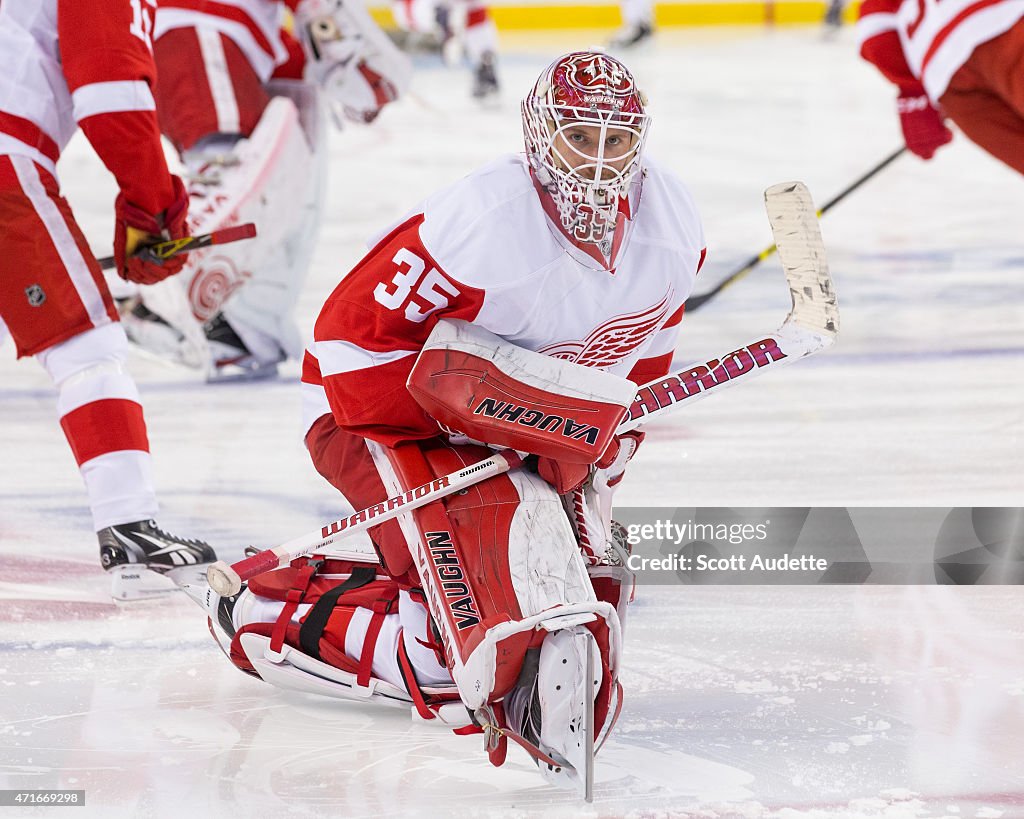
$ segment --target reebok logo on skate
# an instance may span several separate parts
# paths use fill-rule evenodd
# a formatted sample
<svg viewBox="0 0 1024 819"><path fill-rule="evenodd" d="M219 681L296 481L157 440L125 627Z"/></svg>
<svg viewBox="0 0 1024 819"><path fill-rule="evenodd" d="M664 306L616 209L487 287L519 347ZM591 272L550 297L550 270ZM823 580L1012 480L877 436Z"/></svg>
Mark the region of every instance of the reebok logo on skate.
<svg viewBox="0 0 1024 819"><path fill-rule="evenodd" d="M440 587L445 599L444 601L451 613L457 629L462 630L479 624L480 618L478 607L465 580L465 573L459 559L458 552L453 545L451 532L426 532L428 552L440 582Z"/></svg>

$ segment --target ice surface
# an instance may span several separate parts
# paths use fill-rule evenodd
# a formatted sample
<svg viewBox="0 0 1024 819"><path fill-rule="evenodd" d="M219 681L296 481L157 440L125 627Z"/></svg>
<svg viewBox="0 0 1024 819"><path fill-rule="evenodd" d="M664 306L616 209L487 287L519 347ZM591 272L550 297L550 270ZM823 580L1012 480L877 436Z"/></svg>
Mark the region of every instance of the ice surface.
<svg viewBox="0 0 1024 819"><path fill-rule="evenodd" d="M182 596L122 607L109 601L78 473L57 424L52 389L38 364L16 361L7 339L0 360L0 788L85 788L88 806L74 816L673 816L805 819L820 817L1024 817L1024 597L1018 588L644 587L629 616L623 676L627 701L618 729L599 757L594 806L546 787L525 755L513 749L504 769L490 769L478 740L414 723L403 714L279 692L232 669L210 640L198 610ZM930 163L905 156L823 218L822 224L842 311L842 333L834 350L653 424L618 498L628 506L1020 505L1024 479L1023 180L960 136ZM771 183L800 178L821 204L900 145L893 90L856 54L851 30L826 43L817 30L732 29L660 33L654 46L628 59L653 101L652 153L685 177L703 210L709 245L704 288L772 242L760 195ZM133 353L130 363L145 403L165 527L209 539L231 560L248 544L274 545L342 514L335 493L310 468L299 438L298 365L287 365L279 381L208 386L189 373ZM592 44L595 33L505 37L500 109L483 111L469 101L469 76L423 58L411 97L387 111L373 127L334 134L326 224L297 312L308 333L320 305L370 237L434 189L520 143L517 101L542 66L560 51ZM677 358L684 364L778 327L789 306L781 270L770 261L686 320ZM109 252L113 185L79 137L60 164L63 186L98 256Z"/></svg>

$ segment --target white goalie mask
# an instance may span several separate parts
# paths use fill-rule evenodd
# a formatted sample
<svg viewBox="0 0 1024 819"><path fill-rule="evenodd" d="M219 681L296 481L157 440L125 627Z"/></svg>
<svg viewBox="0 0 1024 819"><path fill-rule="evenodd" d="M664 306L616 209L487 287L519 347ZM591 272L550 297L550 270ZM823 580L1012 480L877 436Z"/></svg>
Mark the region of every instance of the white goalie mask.
<svg viewBox="0 0 1024 819"><path fill-rule="evenodd" d="M627 195L632 180L639 169L649 121L644 96L637 89L631 72L617 60L601 52L574 52L559 58L544 71L522 103L522 110L527 158L536 180L555 205L562 228L578 242L601 243L615 226L621 199Z"/></svg>

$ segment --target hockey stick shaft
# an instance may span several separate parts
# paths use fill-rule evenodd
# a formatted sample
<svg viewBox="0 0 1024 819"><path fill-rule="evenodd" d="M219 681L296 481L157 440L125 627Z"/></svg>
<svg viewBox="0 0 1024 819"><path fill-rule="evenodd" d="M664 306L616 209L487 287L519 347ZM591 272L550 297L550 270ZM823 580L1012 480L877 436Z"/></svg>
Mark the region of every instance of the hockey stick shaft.
<svg viewBox="0 0 1024 819"><path fill-rule="evenodd" d="M462 489L520 466L523 460L511 450L505 450L489 458L325 525L319 530L309 533L230 565L219 561L210 567L208 577L211 587L224 597L237 593L241 583L257 575L280 567L295 559L328 547L344 536L360 532L427 504L444 498ZM709 361L694 364L640 387L627 415L617 429L616 435L631 430L666 412L680 408L684 402L690 404L743 380L750 380L770 368L776 368L809 353L781 336L781 330Z"/></svg>
<svg viewBox="0 0 1024 819"><path fill-rule="evenodd" d="M753 269L776 252L776 246L774 244L751 257L740 267L707 292L691 296L686 303L686 312L693 313L723 290L743 278ZM879 173L908 150L905 146L901 146L827 202L816 212L819 218L850 194Z"/></svg>
<svg viewBox="0 0 1024 819"><path fill-rule="evenodd" d="M246 223L205 234L174 239L156 243L143 248L140 252L152 261L159 262L175 256L215 245L219 245L255 237L257 233L255 223ZM109 256L98 259L101 269L112 269L117 265L114 256Z"/></svg>
<svg viewBox="0 0 1024 819"><path fill-rule="evenodd" d="M682 369L640 387L619 432L634 428L657 414L685 403L692 404L709 395L825 349L833 343L838 332L839 314L816 213L809 193L803 183L781 183L765 191L765 204L791 294L793 307L782 326L772 334L761 337L737 349Z"/></svg>
<svg viewBox="0 0 1024 819"><path fill-rule="evenodd" d="M325 548L344 536L366 530L407 512L441 499L472 485L520 466L524 460L512 450L505 450L486 459L387 499L377 504L325 525L318 530L296 538L272 549L268 549L230 565L219 560L208 568L207 578L213 590L224 597L236 594L243 582L257 575L284 565L295 559Z"/></svg>
<svg viewBox="0 0 1024 819"><path fill-rule="evenodd" d="M768 189L765 194L766 206L793 300L793 308L783 325L774 333L702 363L693 365L641 386L616 434L630 430L656 417L742 381L748 381L772 369L826 349L833 342L838 329L838 312L814 208L806 188L801 183L784 183ZM342 536L367 529L474 484L522 465L522 457L507 449L484 460L331 523L314 532L230 565L220 561L211 565L207 573L211 588L223 597L237 593L243 581L329 546Z"/></svg>

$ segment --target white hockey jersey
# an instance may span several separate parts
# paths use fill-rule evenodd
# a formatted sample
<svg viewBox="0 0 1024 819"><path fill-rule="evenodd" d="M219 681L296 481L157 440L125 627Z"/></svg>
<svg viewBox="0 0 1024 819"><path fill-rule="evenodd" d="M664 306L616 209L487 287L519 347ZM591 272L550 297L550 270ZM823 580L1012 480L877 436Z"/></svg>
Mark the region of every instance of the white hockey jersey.
<svg viewBox="0 0 1024 819"><path fill-rule="evenodd" d="M693 199L680 181L649 160L631 193L627 217L616 230L616 250L607 267L572 245L547 216L523 157L507 156L428 198L412 215L387 233L333 291L320 314L304 369L307 426L324 412L333 412L338 425L386 444L437 434L437 427L411 399L404 385L415 358L438 318L471 321L519 346L643 382L667 373L676 342L684 302L692 290L705 250L703 231Z"/></svg>

